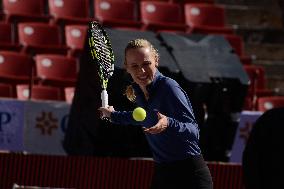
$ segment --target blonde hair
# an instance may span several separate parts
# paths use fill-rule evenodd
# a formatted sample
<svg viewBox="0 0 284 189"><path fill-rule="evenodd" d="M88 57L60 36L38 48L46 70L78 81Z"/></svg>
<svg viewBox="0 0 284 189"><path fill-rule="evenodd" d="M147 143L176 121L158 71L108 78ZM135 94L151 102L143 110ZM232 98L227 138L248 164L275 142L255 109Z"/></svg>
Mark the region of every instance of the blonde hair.
<svg viewBox="0 0 284 189"><path fill-rule="evenodd" d="M126 54L129 49L146 48L148 47L153 54L157 63L159 60L159 54L157 49L147 40L142 38L137 38L139 39L136 39L129 41L125 49L125 57L124 64L126 64Z"/></svg>
<svg viewBox="0 0 284 189"><path fill-rule="evenodd" d="M150 50L153 54L156 61L157 63L159 60L159 54L157 49L147 40L142 38L137 38L139 39L136 39L129 41L125 49L124 55L125 54L124 64L126 65L126 55L127 51L131 49L144 48L149 48ZM133 85L128 85L126 88L124 95L126 95L126 96L131 102L135 102L136 98L135 92L132 86Z"/></svg>
<svg viewBox="0 0 284 189"><path fill-rule="evenodd" d="M132 85L128 85L126 88L124 95L126 95L127 99L132 102L135 102L136 98L136 96L133 88Z"/></svg>

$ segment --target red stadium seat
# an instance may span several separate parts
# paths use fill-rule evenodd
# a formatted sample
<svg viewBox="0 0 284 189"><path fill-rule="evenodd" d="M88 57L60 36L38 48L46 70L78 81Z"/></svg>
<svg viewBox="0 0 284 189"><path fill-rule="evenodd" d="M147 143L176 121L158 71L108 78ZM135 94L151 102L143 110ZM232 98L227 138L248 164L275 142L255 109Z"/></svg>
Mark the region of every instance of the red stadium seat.
<svg viewBox="0 0 284 189"><path fill-rule="evenodd" d="M77 67L76 60L75 58L67 57L62 55L46 54L35 55L36 69L36 75L39 79L39 82L45 85L49 85L62 87L75 86L75 84L77 77Z"/></svg>
<svg viewBox="0 0 284 189"><path fill-rule="evenodd" d="M70 104L72 103L74 95L75 89L75 87L66 87L64 90L65 97L65 101Z"/></svg>
<svg viewBox="0 0 284 189"><path fill-rule="evenodd" d="M0 97L11 98L15 97L13 95L13 86L9 84L4 83L0 83Z"/></svg>
<svg viewBox="0 0 284 189"><path fill-rule="evenodd" d="M20 46L15 42L15 33L12 32L12 25L9 23L0 22L0 50L20 50Z"/></svg>
<svg viewBox="0 0 284 189"><path fill-rule="evenodd" d="M269 89L266 88L266 84L265 71L263 67L262 66L252 65L244 65L244 68L250 79L250 85L248 89L247 100L248 102L249 100L252 101L246 104L251 104L246 106L246 109L253 110L255 110L256 106L257 100L259 97L269 96L273 95L273 91Z"/></svg>
<svg viewBox="0 0 284 189"><path fill-rule="evenodd" d="M230 44L234 50L235 52L239 57L243 65L244 64L251 64L252 60L252 58L251 57L246 55L244 51L244 44L242 39L241 36L240 36L233 34L225 34L224 36Z"/></svg>
<svg viewBox="0 0 284 189"><path fill-rule="evenodd" d="M82 53L84 46L86 38L87 32L87 26L85 25L68 25L66 26L65 27L65 37L66 45L70 48L68 52L68 55L75 57L77 57Z"/></svg>
<svg viewBox="0 0 284 189"><path fill-rule="evenodd" d="M67 24L86 24L91 20L93 20L90 18L89 1L87 0L48 0L48 2L49 14L53 17L52 22L58 24L58 23L66 25Z"/></svg>
<svg viewBox="0 0 284 189"><path fill-rule="evenodd" d="M135 4L135 2L129 1L125 1L105 0L98 0L94 1L94 17L101 22L104 26L111 27L117 27L136 28L140 28L142 24L141 22L137 21L137 12Z"/></svg>
<svg viewBox="0 0 284 189"><path fill-rule="evenodd" d="M153 1L158 2L172 2L172 0L152 0L153 3ZM150 0L139 0L142 1L152 1Z"/></svg>
<svg viewBox="0 0 284 189"><path fill-rule="evenodd" d="M264 112L270 109L275 108L284 107L284 96L265 96L267 97L262 97L258 98L258 105L257 109L258 111L262 111Z"/></svg>
<svg viewBox="0 0 284 189"><path fill-rule="evenodd" d="M4 51L0 51L0 76L1 82L7 82L12 84L23 83L28 83L30 82L32 69L33 64L33 60L28 55L17 53L19 52Z"/></svg>
<svg viewBox="0 0 284 189"><path fill-rule="evenodd" d="M143 22L143 26L142 26L144 30L152 30L156 31L163 30L186 31L187 26L185 24L183 19L183 15L181 7L177 4L164 2L146 1L144 1L140 2L141 21Z"/></svg>
<svg viewBox="0 0 284 189"><path fill-rule="evenodd" d="M31 22L29 21L38 22L48 22L50 18L49 16L45 14L45 1L43 0L2 0L3 5L3 9L5 16L5 20L9 22Z"/></svg>
<svg viewBox="0 0 284 189"><path fill-rule="evenodd" d="M225 12L224 7L215 5L207 4L200 4L188 3L184 5L185 19L186 24L189 26L188 32L191 33L212 34L232 34L233 32L232 28L226 27L225 24Z"/></svg>
<svg viewBox="0 0 284 189"><path fill-rule="evenodd" d="M68 48L62 44L61 36L59 27L55 25L51 25L43 23L19 23L18 26L19 43L24 46L23 47L23 51L30 54L49 53L63 54L67 54L67 52Z"/></svg>
<svg viewBox="0 0 284 189"><path fill-rule="evenodd" d="M251 83L251 87L254 87L256 89L265 89L266 85L265 71L263 67L262 66L254 65L244 65L244 68L250 79Z"/></svg>
<svg viewBox="0 0 284 189"><path fill-rule="evenodd" d="M168 0L169 2L178 3L184 4L187 3L203 3L214 4L214 0Z"/></svg>
<svg viewBox="0 0 284 189"><path fill-rule="evenodd" d="M29 85L17 85L16 87L17 95L17 99L22 100L27 100L30 98L30 94L31 95L31 99L36 100L54 100L58 101L61 100L60 89L56 87L47 86L35 85L32 86L32 90L31 94L28 93L30 93Z"/></svg>
<svg viewBox="0 0 284 189"><path fill-rule="evenodd" d="M205 3L214 4L214 0L151 0L154 1L159 1L173 3L182 3L180 4L189 3ZM149 0L139 0L142 1L151 1Z"/></svg>

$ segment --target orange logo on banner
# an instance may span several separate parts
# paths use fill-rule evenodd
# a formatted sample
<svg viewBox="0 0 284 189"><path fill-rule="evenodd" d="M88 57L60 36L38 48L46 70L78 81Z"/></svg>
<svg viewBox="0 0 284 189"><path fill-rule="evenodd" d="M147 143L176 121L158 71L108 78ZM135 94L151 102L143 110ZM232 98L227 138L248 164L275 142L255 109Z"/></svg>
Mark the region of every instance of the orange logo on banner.
<svg viewBox="0 0 284 189"><path fill-rule="evenodd" d="M47 135L52 135L52 133L53 129L57 129L58 127L58 119L54 118L52 114L52 112L41 112L41 116L36 118L37 123L36 124L36 128L39 128L41 130L41 134L44 135L49 134Z"/></svg>

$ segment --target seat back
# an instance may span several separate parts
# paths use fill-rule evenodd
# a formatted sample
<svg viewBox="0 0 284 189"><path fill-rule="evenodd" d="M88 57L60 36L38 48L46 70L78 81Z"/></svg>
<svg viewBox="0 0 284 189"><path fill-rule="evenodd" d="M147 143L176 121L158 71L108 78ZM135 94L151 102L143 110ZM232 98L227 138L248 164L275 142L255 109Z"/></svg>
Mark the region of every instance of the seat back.
<svg viewBox="0 0 284 189"><path fill-rule="evenodd" d="M265 71L263 67L258 65L244 65L244 68L249 77L251 82L250 84L249 91L252 91L256 89L264 89L266 88L266 84Z"/></svg>
<svg viewBox="0 0 284 189"><path fill-rule="evenodd" d="M94 17L99 20L106 20L104 19L113 20L123 20L136 21L136 10L135 3L131 1L123 1L105 0L98 0L94 1Z"/></svg>
<svg viewBox="0 0 284 189"><path fill-rule="evenodd" d="M50 17L46 14L45 9L45 0L4 0L2 1L3 5L3 10L5 14L5 17L6 21L11 22L16 22L14 23L23 22L33 21L36 22L48 22Z"/></svg>
<svg viewBox="0 0 284 189"><path fill-rule="evenodd" d="M12 38L12 25L9 23L0 22L0 44L11 44L13 43Z"/></svg>
<svg viewBox="0 0 284 189"><path fill-rule="evenodd" d="M65 26L65 37L66 45L72 49L77 49L82 50L84 47L85 40L87 33L87 26L83 25L69 25Z"/></svg>
<svg viewBox="0 0 284 189"><path fill-rule="evenodd" d="M62 18L66 17L81 18L88 18L89 16L89 7L88 0L48 0L49 14L53 16L54 17Z"/></svg>
<svg viewBox="0 0 284 189"><path fill-rule="evenodd" d="M19 43L25 46L51 46L49 45L60 46L61 44L60 31L59 27L55 25L51 25L43 23L21 23L17 25L19 26L18 27Z"/></svg>
<svg viewBox="0 0 284 189"><path fill-rule="evenodd" d="M215 1L213 0L167 0L171 2L182 3L205 3L214 4Z"/></svg>
<svg viewBox="0 0 284 189"><path fill-rule="evenodd" d="M61 100L60 89L55 87L45 86L39 86L35 85L32 87L31 98L31 99L40 100ZM16 88L17 99L22 100L28 100L30 94L29 85L17 85Z"/></svg>
<svg viewBox="0 0 284 189"><path fill-rule="evenodd" d="M194 25L201 26L211 26L224 27L225 25L225 14L224 7L220 6L208 4L202 4L186 3L184 6L185 20L186 24L190 26L196 26Z"/></svg>
<svg viewBox="0 0 284 189"><path fill-rule="evenodd" d="M12 98L13 96L13 94L12 85L4 83L0 83L0 97Z"/></svg>
<svg viewBox="0 0 284 189"><path fill-rule="evenodd" d="M161 2L149 1L141 1L140 4L140 9L141 19L143 23L149 23L153 22L155 23L159 23L172 24L170 23L178 24L182 24L184 23L183 18L182 11L179 5L174 3Z"/></svg>
<svg viewBox="0 0 284 189"><path fill-rule="evenodd" d="M20 80L18 81L25 80L29 80L33 63L33 60L28 55L17 53L19 52L4 51L0 51L0 78L15 80Z"/></svg>
<svg viewBox="0 0 284 189"><path fill-rule="evenodd" d="M68 87L64 88L65 101L70 104L72 103L74 95L75 89L75 87Z"/></svg>
<svg viewBox="0 0 284 189"><path fill-rule="evenodd" d="M31 15L44 15L45 7L44 0L2 0L3 6L3 11L8 14Z"/></svg>
<svg viewBox="0 0 284 189"><path fill-rule="evenodd" d="M42 80L48 79L49 80L69 80L67 79L75 80L77 76L77 72L76 61L74 58L64 56L64 55L45 54L35 55L36 69L36 75Z"/></svg>
<svg viewBox="0 0 284 189"><path fill-rule="evenodd" d="M258 111L262 111L264 112L268 110L273 108L277 108L284 107L284 96L269 96L265 97L260 97L258 98L257 109Z"/></svg>

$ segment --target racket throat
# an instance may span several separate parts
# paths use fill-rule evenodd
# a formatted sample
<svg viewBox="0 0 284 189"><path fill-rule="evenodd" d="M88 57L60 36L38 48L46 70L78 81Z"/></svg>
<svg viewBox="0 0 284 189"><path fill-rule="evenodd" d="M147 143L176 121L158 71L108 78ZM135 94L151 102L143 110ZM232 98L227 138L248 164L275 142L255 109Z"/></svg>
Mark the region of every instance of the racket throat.
<svg viewBox="0 0 284 189"><path fill-rule="evenodd" d="M102 107L108 107L108 94L106 89L103 89L101 93L101 95Z"/></svg>

